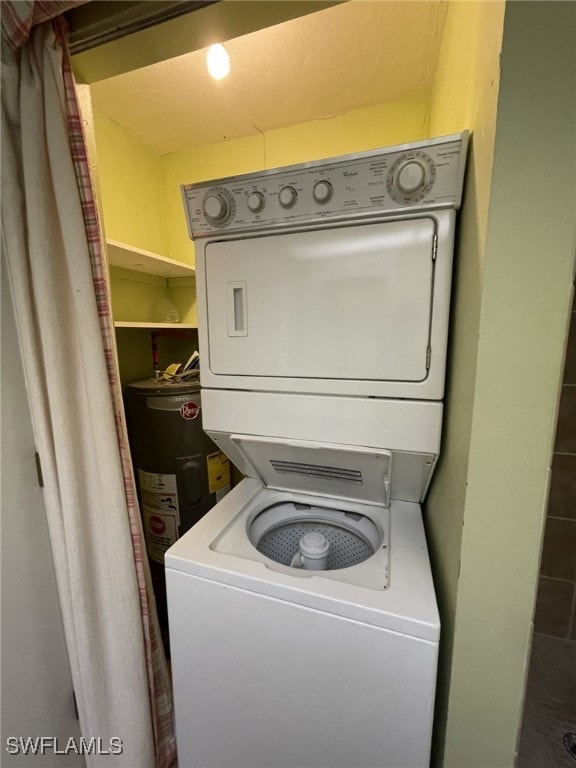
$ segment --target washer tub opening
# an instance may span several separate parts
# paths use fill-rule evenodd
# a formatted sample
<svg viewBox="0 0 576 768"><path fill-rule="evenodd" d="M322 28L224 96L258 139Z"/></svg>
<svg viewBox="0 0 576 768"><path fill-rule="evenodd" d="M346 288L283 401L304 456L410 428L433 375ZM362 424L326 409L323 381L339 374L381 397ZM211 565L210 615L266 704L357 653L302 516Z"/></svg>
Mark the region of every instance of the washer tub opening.
<svg viewBox="0 0 576 768"><path fill-rule="evenodd" d="M275 562L290 567L295 554L299 551L299 543L303 536L310 532L319 532L329 541L330 547L326 570L335 570L351 567L363 562L372 556L383 544L383 532L368 516L326 507L315 506L290 502L285 502L270 506L258 514L248 526L248 537L254 547L262 554Z"/></svg>

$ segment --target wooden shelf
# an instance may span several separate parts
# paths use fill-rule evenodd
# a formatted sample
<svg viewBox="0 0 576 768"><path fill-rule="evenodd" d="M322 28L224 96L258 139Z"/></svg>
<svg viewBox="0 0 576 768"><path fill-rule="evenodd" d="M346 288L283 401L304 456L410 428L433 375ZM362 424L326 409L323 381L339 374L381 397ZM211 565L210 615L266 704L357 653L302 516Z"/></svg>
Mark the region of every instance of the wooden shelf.
<svg viewBox="0 0 576 768"><path fill-rule="evenodd" d="M159 276L166 278L195 277L194 267L175 260L116 241L107 239L106 243L109 264L131 270Z"/></svg>
<svg viewBox="0 0 576 768"><path fill-rule="evenodd" d="M114 321L114 328L140 328L153 330L156 329L173 329L188 330L190 329L197 330L197 326L192 324L184 323L172 323L150 322Z"/></svg>

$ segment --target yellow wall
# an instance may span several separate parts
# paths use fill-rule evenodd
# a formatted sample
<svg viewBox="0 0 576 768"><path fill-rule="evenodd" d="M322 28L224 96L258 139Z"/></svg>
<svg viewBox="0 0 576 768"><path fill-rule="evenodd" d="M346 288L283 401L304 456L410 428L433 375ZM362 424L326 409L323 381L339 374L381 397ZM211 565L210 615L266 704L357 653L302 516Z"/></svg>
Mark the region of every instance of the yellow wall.
<svg viewBox="0 0 576 768"><path fill-rule="evenodd" d="M160 307L160 302L169 298L165 279L159 276L146 274L112 266L110 270L111 280L111 297L114 320L137 322L151 322L160 320L160 312L156 310L156 306Z"/></svg>
<svg viewBox="0 0 576 768"><path fill-rule="evenodd" d="M148 329L132 328L119 328L116 332L120 378L123 385L140 380L151 377L152 373L152 356L150 332ZM187 338L166 337L160 336L158 340L158 350L161 371L174 362L185 363L194 350L198 349L197 331L189 330Z"/></svg>
<svg viewBox="0 0 576 768"><path fill-rule="evenodd" d="M190 151L173 153L159 158L162 178L167 256L193 264L194 257L193 244L188 237L182 201L179 188L180 184L254 171L348 153L356 152L393 144L422 139L428 137L428 106L425 101L403 100L364 109L356 110L335 118L313 121L247 138L205 146Z"/></svg>
<svg viewBox="0 0 576 768"><path fill-rule="evenodd" d="M95 146L92 152L97 168L101 207L106 237L133 246L162 255L166 252L164 236L159 159L135 138L117 126L95 108L93 114ZM176 305L183 323L196 323L195 283L188 278L168 281L164 278L115 267L111 267L110 289L114 320L145 322L159 321L160 301L169 300ZM117 331L121 381L124 383L151 375L150 339L148 331L130 329ZM183 362L196 347L197 341L184 340L179 343L164 338L160 343L161 362L164 366L175 361Z"/></svg>
<svg viewBox="0 0 576 768"><path fill-rule="evenodd" d="M149 149L110 120L98 110L93 109L103 212L107 237L152 252L166 255L162 219L162 203L160 192L158 159Z"/></svg>

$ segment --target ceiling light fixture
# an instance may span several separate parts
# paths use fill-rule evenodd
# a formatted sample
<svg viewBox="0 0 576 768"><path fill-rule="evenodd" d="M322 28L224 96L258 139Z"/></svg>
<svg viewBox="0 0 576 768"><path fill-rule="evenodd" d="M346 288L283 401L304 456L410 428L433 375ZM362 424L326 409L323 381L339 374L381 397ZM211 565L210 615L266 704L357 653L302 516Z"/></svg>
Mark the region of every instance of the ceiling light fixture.
<svg viewBox="0 0 576 768"><path fill-rule="evenodd" d="M227 52L222 44L214 44L208 48L206 56L206 61L209 74L216 80L221 80L229 74L230 70L230 60Z"/></svg>

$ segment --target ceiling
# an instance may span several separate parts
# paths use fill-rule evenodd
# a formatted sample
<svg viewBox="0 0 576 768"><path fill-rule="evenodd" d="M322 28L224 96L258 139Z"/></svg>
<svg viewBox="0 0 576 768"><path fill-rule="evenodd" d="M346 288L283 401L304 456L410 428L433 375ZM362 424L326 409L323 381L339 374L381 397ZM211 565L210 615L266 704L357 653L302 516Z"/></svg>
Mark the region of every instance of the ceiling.
<svg viewBox="0 0 576 768"><path fill-rule="evenodd" d="M276 129L299 123L341 115L352 110L403 98L427 98L432 88L446 11L446 0L395 2L391 0L353 0L333 7L228 41L226 45L231 61L231 74L219 83L208 75L205 65L205 51L201 50L91 84L93 103L102 112L158 155L165 154Z"/></svg>

